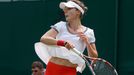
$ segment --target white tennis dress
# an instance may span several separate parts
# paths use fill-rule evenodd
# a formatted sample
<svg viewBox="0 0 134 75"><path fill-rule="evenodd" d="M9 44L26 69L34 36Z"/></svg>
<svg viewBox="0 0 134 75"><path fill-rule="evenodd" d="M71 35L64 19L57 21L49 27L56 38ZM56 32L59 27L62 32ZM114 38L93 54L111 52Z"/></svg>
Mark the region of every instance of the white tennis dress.
<svg viewBox="0 0 134 75"><path fill-rule="evenodd" d="M67 59L71 62L75 64L78 64L77 71L82 72L84 70L85 66L85 61L80 57L76 54L70 50L66 49L68 48L63 47L48 45L46 45L40 42L36 42L38 43L35 43L35 50L37 54L43 62L45 62L46 65L51 57L52 56L58 57L62 58ZM66 22L61 21L52 26L51 27L58 31L58 36L57 34L56 39L62 40L69 41L74 44L75 48L81 52L82 53L83 53L86 47L86 45L81 39L80 41L80 37L76 34L73 34L68 31L67 24ZM92 29L85 27L85 29L84 34L88 36L89 38L90 43L94 43L95 41L94 33Z"/></svg>

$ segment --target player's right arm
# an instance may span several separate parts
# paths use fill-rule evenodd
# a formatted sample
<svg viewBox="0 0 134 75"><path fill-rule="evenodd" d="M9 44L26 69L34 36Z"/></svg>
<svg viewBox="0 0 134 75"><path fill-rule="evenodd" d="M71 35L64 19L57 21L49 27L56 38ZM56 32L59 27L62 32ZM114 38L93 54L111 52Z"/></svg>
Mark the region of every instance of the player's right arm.
<svg viewBox="0 0 134 75"><path fill-rule="evenodd" d="M52 28L49 30L41 37L40 42L41 42L48 45L56 45L57 44L57 40L55 39L57 34L59 33L54 29Z"/></svg>
<svg viewBox="0 0 134 75"><path fill-rule="evenodd" d="M64 41L64 44L61 44L61 42L58 40L55 39L58 33L59 32L52 28L48 31L41 37L40 42L41 42L48 45L59 45L59 46L65 46L68 49L70 50L71 48L74 48L74 45L71 43L70 42ZM59 44L57 44L57 42L60 42ZM67 42L67 43L66 42ZM66 44L65 44L66 43Z"/></svg>

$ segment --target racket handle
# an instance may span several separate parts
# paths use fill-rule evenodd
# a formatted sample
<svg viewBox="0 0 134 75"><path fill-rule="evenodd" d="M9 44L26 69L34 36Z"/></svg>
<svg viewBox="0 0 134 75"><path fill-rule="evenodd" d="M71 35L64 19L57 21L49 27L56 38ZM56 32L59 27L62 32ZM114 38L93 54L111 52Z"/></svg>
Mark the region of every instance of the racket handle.
<svg viewBox="0 0 134 75"><path fill-rule="evenodd" d="M70 49L75 53L82 57L82 58L85 57L90 59L91 60L96 60L97 58L92 57L84 55L84 54L79 51L75 48Z"/></svg>
<svg viewBox="0 0 134 75"><path fill-rule="evenodd" d="M82 57L83 57L83 54L75 48L70 49L75 53Z"/></svg>

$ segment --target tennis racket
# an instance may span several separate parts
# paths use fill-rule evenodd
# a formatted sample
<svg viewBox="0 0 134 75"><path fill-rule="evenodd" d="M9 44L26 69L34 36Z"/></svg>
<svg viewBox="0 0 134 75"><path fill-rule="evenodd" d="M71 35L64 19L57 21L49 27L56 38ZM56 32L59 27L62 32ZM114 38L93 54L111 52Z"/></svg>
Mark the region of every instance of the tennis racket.
<svg viewBox="0 0 134 75"><path fill-rule="evenodd" d="M87 56L78 51L76 48L71 49L73 52L77 54L85 60L86 64L89 68L92 74L93 75L118 75L118 74L115 68L107 61L101 58L95 58Z"/></svg>

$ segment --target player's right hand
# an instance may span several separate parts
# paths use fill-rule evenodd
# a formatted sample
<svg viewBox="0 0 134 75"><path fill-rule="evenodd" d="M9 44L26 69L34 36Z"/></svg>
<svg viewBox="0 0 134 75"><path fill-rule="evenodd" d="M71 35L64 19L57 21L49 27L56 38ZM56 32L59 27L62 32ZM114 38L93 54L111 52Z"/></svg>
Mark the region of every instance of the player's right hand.
<svg viewBox="0 0 134 75"><path fill-rule="evenodd" d="M69 42L67 41L65 44L65 47L69 50L75 47L74 46L71 42Z"/></svg>

